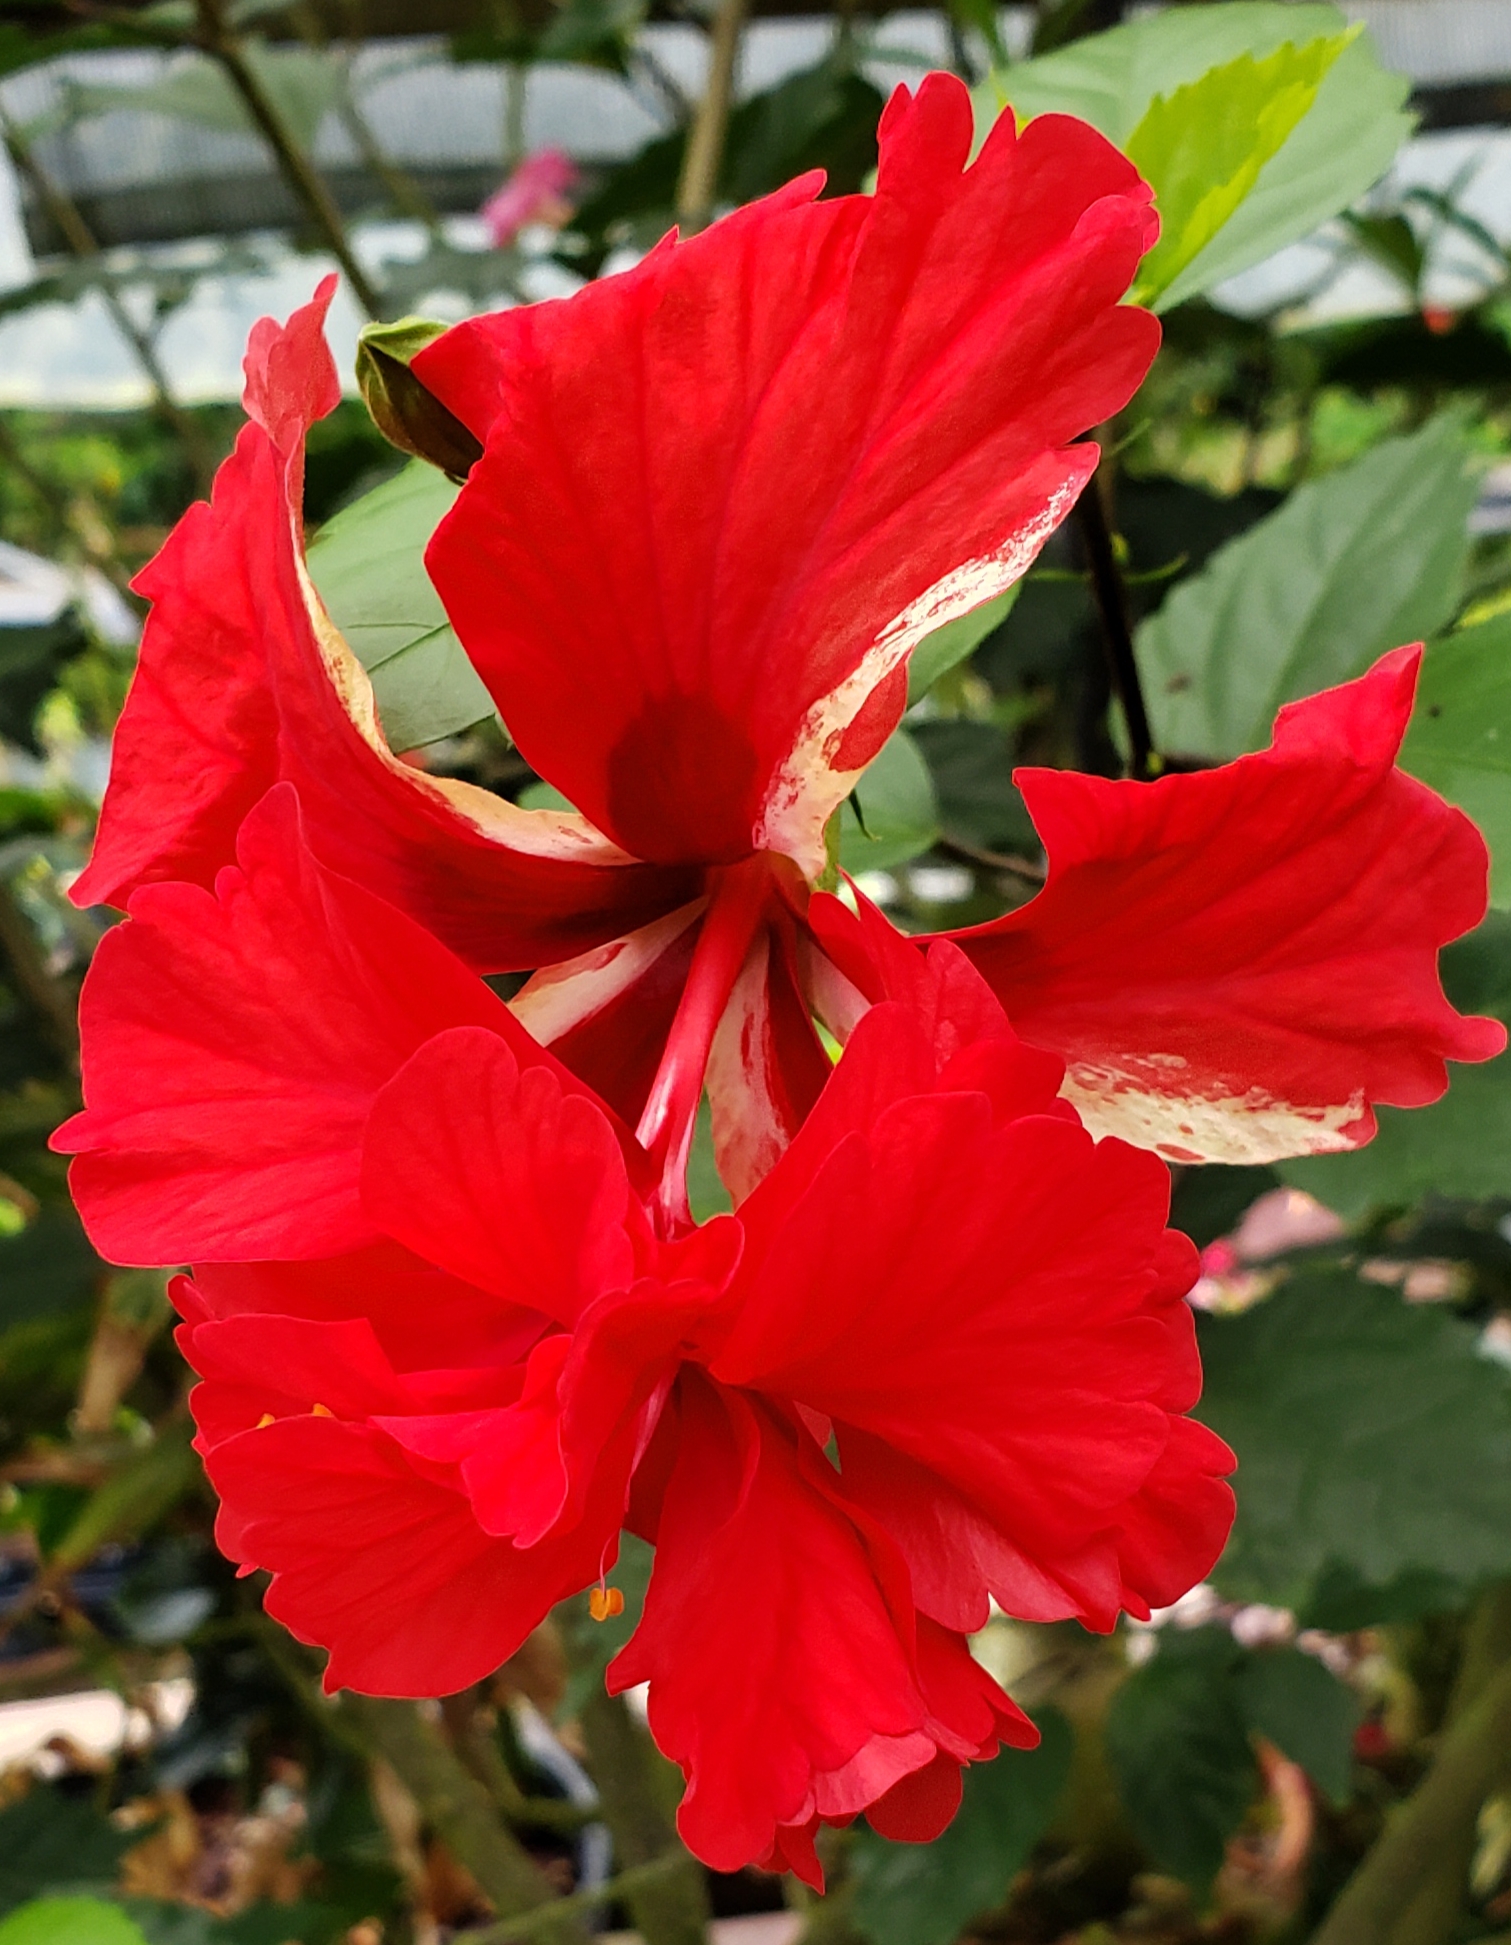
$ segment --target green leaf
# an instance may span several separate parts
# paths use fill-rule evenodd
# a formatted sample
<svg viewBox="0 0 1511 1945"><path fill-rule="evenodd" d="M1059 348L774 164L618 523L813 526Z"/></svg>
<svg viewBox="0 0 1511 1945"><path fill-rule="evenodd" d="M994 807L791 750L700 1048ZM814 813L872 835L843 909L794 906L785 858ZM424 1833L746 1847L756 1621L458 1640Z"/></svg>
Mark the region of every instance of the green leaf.
<svg viewBox="0 0 1511 1945"><path fill-rule="evenodd" d="M1015 583L1004 593L946 624L923 639L912 652L909 662L908 700L910 706L920 700L944 674L968 658L985 639L1011 612L1022 586L1021 581Z"/></svg>
<svg viewBox="0 0 1511 1945"><path fill-rule="evenodd" d="M1324 76L1355 35L1346 32L1296 45L1288 42L1261 59L1245 53L1167 95L1158 95L1127 142L1127 154L1154 190L1161 226L1158 242L1142 262L1132 296L1138 302L1166 308L1184 294L1185 274L1253 190L1264 165L1277 154L1314 103Z"/></svg>
<svg viewBox="0 0 1511 1945"><path fill-rule="evenodd" d="M1171 753L1225 758L1265 745L1278 706L1356 676L1385 650L1439 631L1453 614L1468 548L1467 517L1477 492L1458 425L1444 415L1411 436L1386 440L1345 468L1300 486L1279 509L1215 552L1201 571L1175 587L1158 611L1139 626L1136 643L1159 747Z"/></svg>
<svg viewBox="0 0 1511 1945"><path fill-rule="evenodd" d="M1511 1056L1509 1052L1481 1065L1449 1064L1449 1092L1435 1104L1414 1110L1378 1108L1379 1133L1359 1151L1289 1160L1276 1164L1277 1174L1353 1220L1373 1209L1409 1205L1429 1194L1469 1201L1511 1197ZM1441 962L1445 989L1459 1010L1490 1015L1511 1023L1511 916L1494 911L1474 933L1444 949Z"/></svg>
<svg viewBox="0 0 1511 1945"><path fill-rule="evenodd" d="M1232 0L1231 4L1186 6L1123 25L989 77L977 93L978 126L989 123L1009 99L1021 119L1048 112L1069 112L1091 122L1120 146L1126 145L1155 101L1248 54L1260 60L1288 42L1298 46L1347 31L1347 19L1333 6L1279 4L1279 0ZM1312 102L1227 220L1163 295L1161 309L1195 295L1302 237L1357 200L1377 180L1414 124L1402 109L1410 82L1382 68L1367 36L1359 36L1334 60Z"/></svg>
<svg viewBox="0 0 1511 1945"><path fill-rule="evenodd" d="M250 112L220 66L205 55L185 53L172 62L161 77L142 85L67 83L66 109L71 119L96 117L116 112L156 113L223 133L236 133L255 128ZM246 59L300 147L310 148L325 117L338 100L341 76L330 58L306 49L272 48L257 40L245 44Z"/></svg>
<svg viewBox="0 0 1511 1945"><path fill-rule="evenodd" d="M442 603L424 567L423 554L431 534L456 497L457 487L429 464L414 460L393 478L341 511L324 527L309 551L309 571L331 617L372 679L380 720L390 745L399 752L455 734L494 715L493 702L448 623Z"/></svg>
<svg viewBox="0 0 1511 1945"><path fill-rule="evenodd" d="M606 1579L624 1595L623 1612L598 1623L591 1618L588 1596L585 1592L559 1604L554 1611L557 1626L567 1644L572 1670L559 1712L566 1719L575 1715L588 1695L600 1685L609 1662L627 1642L640 1621L654 1557L652 1545L626 1531L621 1535L618 1559Z"/></svg>
<svg viewBox="0 0 1511 1945"><path fill-rule="evenodd" d="M1403 1575L1439 1575L1462 1586L1511 1571L1511 1389L1504 1370L1480 1355L1474 1331L1437 1307L1406 1304L1394 1291L1358 1281L1342 1270L1300 1276L1245 1313L1198 1320L1205 1379L1199 1414L1239 1455L1237 1523L1212 1580L1233 1599L1267 1601L1306 1614L1318 1589L1341 1572L1360 1594L1397 1587Z"/></svg>
<svg viewBox="0 0 1511 1945"><path fill-rule="evenodd" d="M1303 1769L1333 1802L1344 1803L1352 1792L1352 1739L1362 1711L1357 1696L1317 1659L1290 1646L1260 1650L1248 1656L1237 1675L1240 1706L1251 1729L1263 1735Z"/></svg>
<svg viewBox="0 0 1511 1945"><path fill-rule="evenodd" d="M48 1205L21 1233L0 1237L0 1333L22 1323L94 1303L99 1283L109 1272L88 1241L72 1208Z"/></svg>
<svg viewBox="0 0 1511 1945"><path fill-rule="evenodd" d="M50 1889L95 1884L108 1885L114 1877L120 1855L139 1837L116 1830L92 1801L68 1796L49 1786L36 1784L21 1800L0 1814L0 1911L8 1911ZM0 1941L8 1941L8 1933L0 1928Z"/></svg>
<svg viewBox="0 0 1511 1945"><path fill-rule="evenodd" d="M1035 1751L1005 1749L989 1764L973 1764L964 1770L962 1807L944 1833L930 1845L894 1843L863 1827L856 1831L850 1854L856 1889L852 1915L857 1926L877 1945L949 1945L970 1917L997 1906L1054 1814L1068 1777L1073 1745L1071 1727L1059 1713L1049 1709L1036 1719L1043 1739Z"/></svg>
<svg viewBox="0 0 1511 1945"><path fill-rule="evenodd" d="M178 1500L185 1488L199 1479L199 1466L190 1444L193 1428L186 1420L169 1420L153 1444L135 1455L91 1494L56 1544L50 1564L67 1572L83 1565L106 1543L136 1539Z"/></svg>
<svg viewBox="0 0 1511 1945"><path fill-rule="evenodd" d="M1511 906L1511 617L1501 616L1431 643L1424 657L1417 704L1401 756L1401 765L1467 812L1479 826L1492 853L1491 896L1496 906Z"/></svg>
<svg viewBox="0 0 1511 1945"><path fill-rule="evenodd" d="M59 1898L42 1899L23 1906L0 1922L0 1945L149 1945L142 1931L119 1906L90 1898Z"/></svg>
<svg viewBox="0 0 1511 1945"><path fill-rule="evenodd" d="M1115 1694L1104 1726L1108 1758L1129 1820L1157 1866L1205 1891L1223 1861L1225 1846L1252 1801L1258 1776L1235 1676L1243 1652L1223 1628L1205 1628L1187 1633L1164 1629L1156 1656L1129 1676Z"/></svg>
<svg viewBox="0 0 1511 1945"><path fill-rule="evenodd" d="M894 732L855 787L862 818L848 800L841 810L840 861L848 873L891 868L925 852L939 837L939 816L928 768L913 738L903 728Z"/></svg>

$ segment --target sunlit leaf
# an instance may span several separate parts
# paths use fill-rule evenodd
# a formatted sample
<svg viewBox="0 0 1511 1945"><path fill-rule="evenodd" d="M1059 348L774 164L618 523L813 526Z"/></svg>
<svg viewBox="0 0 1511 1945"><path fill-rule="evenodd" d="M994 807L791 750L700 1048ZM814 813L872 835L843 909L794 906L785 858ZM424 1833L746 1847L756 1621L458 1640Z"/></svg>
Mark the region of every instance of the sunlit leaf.
<svg viewBox="0 0 1511 1945"><path fill-rule="evenodd" d="M1247 52L1153 102L1128 141L1127 153L1154 190L1161 224L1159 240L1141 264L1133 294L1136 301L1166 308L1184 294L1185 274L1253 190L1263 167L1277 154L1314 103L1323 78L1352 38L1341 34L1283 46L1258 59Z"/></svg>
<svg viewBox="0 0 1511 1945"><path fill-rule="evenodd" d="M0 1922L0 1945L149 1945L144 1933L120 1907L94 1898L56 1898L40 1899L19 1908Z"/></svg>
<svg viewBox="0 0 1511 1945"><path fill-rule="evenodd" d="M309 551L309 572L336 625L372 679L380 719L391 746L401 751L431 743L489 718L494 712L491 698L465 654L424 567L423 552L434 529L453 502L459 489L433 466L413 460L394 477L337 514L323 529Z"/></svg>
<svg viewBox="0 0 1511 1945"><path fill-rule="evenodd" d="M1333 6L1280 4L1280 0L1231 0L1231 4L1183 6L1125 24L991 76L976 92L978 125L987 126L1009 100L1021 120L1047 112L1071 113L1089 121L1120 146L1128 143L1157 96L1167 97L1246 54L1260 61L1287 43L1297 46L1346 33L1349 22ZM1215 234L1162 295L1161 309L1197 294L1315 230L1320 224L1358 200L1382 174L1414 123L1403 107L1410 83L1382 67L1367 35L1360 35L1333 61L1312 102Z"/></svg>
<svg viewBox="0 0 1511 1945"><path fill-rule="evenodd" d="M1477 492L1458 425L1444 416L1410 436L1386 440L1347 467L1302 485L1273 513L1218 550L1198 573L1179 584L1137 632L1136 643L1158 747L1172 753L1226 758L1266 744L1278 706L1360 674L1382 651L1440 631L1454 612L1469 544L1466 519Z"/></svg>

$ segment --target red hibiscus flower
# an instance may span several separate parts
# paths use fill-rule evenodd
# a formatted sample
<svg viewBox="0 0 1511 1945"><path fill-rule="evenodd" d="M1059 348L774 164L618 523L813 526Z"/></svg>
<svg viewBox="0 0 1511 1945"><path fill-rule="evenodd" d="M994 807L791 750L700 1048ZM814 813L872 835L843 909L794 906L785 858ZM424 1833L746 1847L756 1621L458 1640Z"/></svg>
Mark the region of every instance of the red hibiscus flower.
<svg viewBox="0 0 1511 1945"><path fill-rule="evenodd" d="M320 609L299 557L302 435L338 394L319 328L329 290L285 327L260 326L247 359L251 418L208 506L193 509L141 583L155 603L83 899L118 901L158 878L211 884L249 807L279 778L296 783L316 855L409 911L480 971L534 970L515 1014L640 1131L672 1186L706 1072L720 1166L737 1199L751 1192L801 1125L829 1070L812 1019L844 1038L878 984L862 953L831 959L819 898L828 820L899 718L913 644L1017 579L1090 475L1097 449L1075 439L1128 400L1158 342L1154 319L1119 301L1156 229L1145 184L1101 136L1070 118L1001 119L972 166L970 104L958 82L936 75L884 117L877 194L818 202L809 177L570 299L464 322L425 348L413 369L486 446L428 558L457 630L523 752L581 813L526 812L480 789L405 766L385 746L365 676ZM1436 981L1436 951L1484 913L1486 853L1470 822L1393 767L1412 699L1415 655L1402 650L1360 682L1283 711L1272 749L1212 772L1145 785L1030 771L1019 778L1049 856L1049 883L1025 909L961 938L1027 1040L1061 1054L1087 1124L1181 1159L1262 1160L1367 1141L1375 1102L1420 1105L1443 1091L1445 1058L1486 1059L1504 1043L1499 1026L1456 1016Z"/></svg>
<svg viewBox="0 0 1511 1945"><path fill-rule="evenodd" d="M656 1542L656 1561L641 1626L610 1672L614 1687L649 1681L651 1729L689 1776L680 1825L692 1849L720 1869L763 1858L817 1877L813 1831L863 1810L889 1835L933 1836L958 1802L960 1766L1035 1733L964 1647L994 1597L1011 1614L1104 1627L1174 1598L1211 1565L1228 1531L1230 1453L1185 1414L1200 1388L1188 1289L1196 1252L1166 1227L1168 1173L1149 1153L1088 1135L1059 1093L1061 1062L1022 1043L957 947L897 948L899 996L871 1007L798 1136L737 1215L665 1231L636 1140L411 918L319 865L303 842L294 794L284 785L251 815L217 888L147 887L99 950L85 1029L112 1085L65 1133L93 1220L125 1221L112 1197L128 1197L154 1254L200 1262L178 1289L185 1352L204 1378L193 1399L227 1553L272 1574L269 1611L331 1652L328 1684L407 1694L449 1692L490 1672L558 1600L611 1570L622 1525ZM131 1149L154 1169L113 1175L127 1111Z"/></svg>

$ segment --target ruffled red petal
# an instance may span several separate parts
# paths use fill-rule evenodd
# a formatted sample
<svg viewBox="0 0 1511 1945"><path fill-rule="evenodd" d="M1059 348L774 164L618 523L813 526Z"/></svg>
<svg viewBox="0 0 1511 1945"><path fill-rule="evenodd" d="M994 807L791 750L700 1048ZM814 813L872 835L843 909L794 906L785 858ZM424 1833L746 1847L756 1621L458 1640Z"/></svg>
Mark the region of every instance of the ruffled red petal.
<svg viewBox="0 0 1511 1945"><path fill-rule="evenodd" d="M73 891L79 903L123 903L142 884L176 879L207 886L233 857L236 829L253 804L280 778L298 784L311 843L322 861L400 904L481 969L527 968L571 955L641 923L690 895L685 878L636 864L574 817L524 811L472 785L429 776L393 758L377 724L367 678L320 608L300 558L303 433L340 395L322 326L334 279L284 327L262 320L247 356L249 424L217 476L212 503L193 506L135 585L153 603L131 691L115 737L111 776L92 859Z"/></svg>
<svg viewBox="0 0 1511 1945"><path fill-rule="evenodd" d="M1041 770L1018 777L1051 863L1048 884L1029 904L999 921L956 935L1025 1037L1068 1061L1067 1093L1097 1133L1116 1133L1180 1161L1252 1162L1360 1145L1374 1133L1373 1104L1424 1105L1448 1085L1444 1059L1485 1060L1503 1049L1506 1031L1495 1021L1460 1017L1444 998L1436 968L1438 948L1477 925L1486 910L1488 853L1472 822L1393 764L1411 709L1420 650L1403 648L1383 657L1364 678L1282 709L1271 748L1213 770L1140 784Z"/></svg>
<svg viewBox="0 0 1511 1945"><path fill-rule="evenodd" d="M876 195L814 202L820 178L808 177L566 300L466 320L419 353L413 369L488 445L429 550L432 572L459 633L524 752L596 825L642 859L729 861L761 848L782 850L819 875L825 822L896 721L906 694L905 656L925 633L1001 591L1024 571L1095 465L1094 447L1066 445L1128 400L1159 341L1154 319L1120 303L1154 228L1147 188L1123 157L1083 122L1043 116L1021 134L1003 116L969 169L973 117L963 85L935 74L911 97L900 89L883 118Z"/></svg>

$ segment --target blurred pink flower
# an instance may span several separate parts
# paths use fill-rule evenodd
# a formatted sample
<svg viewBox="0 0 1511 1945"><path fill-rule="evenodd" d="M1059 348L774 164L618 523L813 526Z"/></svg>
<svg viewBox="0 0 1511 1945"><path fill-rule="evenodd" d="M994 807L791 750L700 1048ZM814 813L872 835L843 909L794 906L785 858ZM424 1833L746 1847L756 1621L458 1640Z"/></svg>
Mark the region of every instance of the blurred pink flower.
<svg viewBox="0 0 1511 1945"><path fill-rule="evenodd" d="M570 196L580 180L578 168L568 155L560 149L544 148L524 158L495 193L484 204L479 213L487 225L493 246L501 249L513 241L522 228L535 221L558 228L571 214Z"/></svg>

